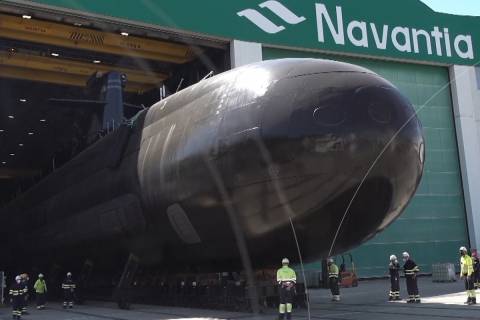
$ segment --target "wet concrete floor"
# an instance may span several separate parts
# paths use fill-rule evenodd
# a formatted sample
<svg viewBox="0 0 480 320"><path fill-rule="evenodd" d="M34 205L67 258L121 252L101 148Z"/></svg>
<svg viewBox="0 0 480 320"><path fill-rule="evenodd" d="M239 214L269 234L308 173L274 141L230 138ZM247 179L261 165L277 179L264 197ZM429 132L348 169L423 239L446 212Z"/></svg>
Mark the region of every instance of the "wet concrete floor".
<svg viewBox="0 0 480 320"><path fill-rule="evenodd" d="M463 303L466 299L466 294L463 289L463 282L459 281L450 283L433 283L429 277L419 278L419 287L422 298L422 304L408 304L403 301L395 302L387 302L389 280L381 280L362 281L357 288L341 289L342 300L338 302L331 302L329 291L321 289L309 289L310 299L310 309L294 309L293 319L358 320L376 320L382 319L395 320L406 319L411 320L480 319L480 305L467 306ZM276 309L265 309L261 315L223 311L133 304L132 310L119 310L114 303L90 301L87 305L76 306L72 309L63 310L59 302L51 302L47 305L47 309L39 311L30 306L30 314L22 317L23 319L40 320L127 320L200 319L219 319L272 320L277 318ZM11 319L11 310L7 307L0 308L0 320ZM402 297L406 296L405 284L402 283L401 291ZM480 302L480 289L478 291Z"/></svg>

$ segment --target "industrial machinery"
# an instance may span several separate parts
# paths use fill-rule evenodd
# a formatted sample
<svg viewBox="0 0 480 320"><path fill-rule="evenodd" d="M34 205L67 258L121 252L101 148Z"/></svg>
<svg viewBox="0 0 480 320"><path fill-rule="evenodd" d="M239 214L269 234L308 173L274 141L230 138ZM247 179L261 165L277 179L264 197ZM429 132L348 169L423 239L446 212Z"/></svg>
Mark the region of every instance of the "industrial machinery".
<svg viewBox="0 0 480 320"><path fill-rule="evenodd" d="M345 255L342 255L342 262L340 266L340 278L341 282L340 285L345 288L350 287L357 287L358 285L358 279L355 266L352 255L348 253L350 264L348 268L345 262Z"/></svg>

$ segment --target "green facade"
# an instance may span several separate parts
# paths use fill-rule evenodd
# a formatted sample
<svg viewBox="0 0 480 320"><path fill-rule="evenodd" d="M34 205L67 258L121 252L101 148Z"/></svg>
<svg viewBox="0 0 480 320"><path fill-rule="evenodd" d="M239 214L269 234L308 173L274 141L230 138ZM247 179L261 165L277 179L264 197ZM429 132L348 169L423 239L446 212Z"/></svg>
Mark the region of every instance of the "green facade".
<svg viewBox="0 0 480 320"><path fill-rule="evenodd" d="M451 64L473 65L477 62L480 49L480 31L478 27L480 18L445 14L435 12L419 0L386 1L382 0L267 0L245 1L211 0L203 1L189 0L35 0L31 3L51 6L55 9L66 10L75 10L81 13L89 13L136 23L144 23L159 26L180 32L184 31L224 38L228 40L235 39L293 48L305 48L319 50L415 61L424 61ZM1 0L6 3L16 0Z"/></svg>
<svg viewBox="0 0 480 320"><path fill-rule="evenodd" d="M382 276L386 274L389 255L396 254L400 259L402 251L408 251L420 267L423 272L431 272L432 263L458 262L458 248L463 245L468 245L466 217L459 163L448 70L444 67L380 61L367 59L350 58L307 52L291 51L263 47L263 60L278 58L299 57L325 58L348 62L366 67L392 82L406 95L415 106L424 129L426 148L426 160L423 178L415 196L401 217L384 231L352 252L360 277ZM309 268L318 268L320 263L312 263Z"/></svg>

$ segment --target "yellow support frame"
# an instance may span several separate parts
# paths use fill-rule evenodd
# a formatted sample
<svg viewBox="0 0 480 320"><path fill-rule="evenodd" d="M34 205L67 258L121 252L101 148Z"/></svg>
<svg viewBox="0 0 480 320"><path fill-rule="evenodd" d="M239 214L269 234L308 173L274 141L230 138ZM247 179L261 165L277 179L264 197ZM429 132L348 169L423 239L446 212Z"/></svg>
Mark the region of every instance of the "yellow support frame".
<svg viewBox="0 0 480 320"><path fill-rule="evenodd" d="M126 91L143 92L160 85L168 76L162 73L146 72L91 63L87 63L65 60L58 58L35 56L18 53L12 53L0 52L0 77L22 79L60 84L64 85L81 86L85 86L88 79L93 73L98 72L106 73L110 71L116 71L127 75L127 82Z"/></svg>
<svg viewBox="0 0 480 320"><path fill-rule="evenodd" d="M123 36L119 34L104 32L75 26L71 26L63 24L32 19L25 19L0 13L0 37L50 45L79 49L118 55L122 55L139 58L181 64L193 60L194 56L189 47L184 45L157 40L146 39L133 36Z"/></svg>

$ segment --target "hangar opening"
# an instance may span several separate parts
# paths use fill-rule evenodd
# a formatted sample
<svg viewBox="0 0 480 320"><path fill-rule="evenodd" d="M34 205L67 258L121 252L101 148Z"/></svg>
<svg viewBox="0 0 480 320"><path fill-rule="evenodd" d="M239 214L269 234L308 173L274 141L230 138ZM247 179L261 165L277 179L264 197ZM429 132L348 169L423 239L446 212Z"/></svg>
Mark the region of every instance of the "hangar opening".
<svg viewBox="0 0 480 320"><path fill-rule="evenodd" d="M0 105L0 206L7 204L97 140L119 125L115 123L102 124L97 114L106 106L108 79L117 76L122 85L123 120L129 119L138 112L169 95L197 82L212 73L216 74L230 68L228 42L144 26L138 26L115 21L107 21L97 18L54 12L43 9L10 4L0 6L0 92L2 99Z"/></svg>

